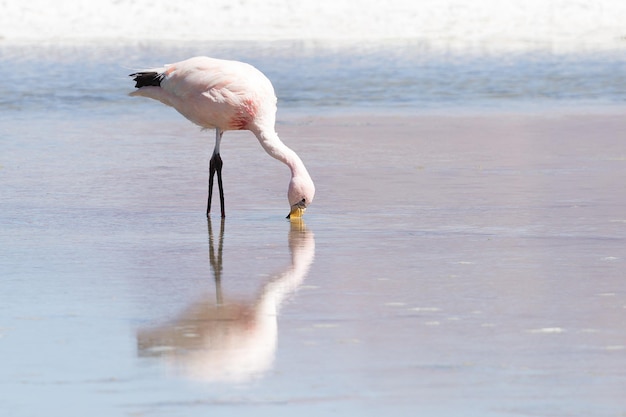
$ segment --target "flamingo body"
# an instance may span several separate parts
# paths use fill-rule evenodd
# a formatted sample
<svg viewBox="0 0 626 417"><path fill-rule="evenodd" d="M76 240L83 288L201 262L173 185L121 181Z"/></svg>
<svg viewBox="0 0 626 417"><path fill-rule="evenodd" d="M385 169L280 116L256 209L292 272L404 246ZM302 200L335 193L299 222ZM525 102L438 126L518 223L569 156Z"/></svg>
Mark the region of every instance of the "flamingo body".
<svg viewBox="0 0 626 417"><path fill-rule="evenodd" d="M210 210L213 172L217 170L223 216L224 212L223 194L221 183L221 158L218 153L223 132L231 130L248 130L253 132L267 153L284 163L290 168L292 177L289 186L288 197L291 208L289 217L301 217L309 203L313 200L315 188L306 168L297 154L283 143L275 132L276 98L272 84L264 74L251 65L242 62L216 59L207 57L195 57L187 60L157 68L131 74L136 82L136 90L130 95L152 98L174 108L185 117L200 127L208 129L216 128L216 143L212 159L207 214Z"/></svg>

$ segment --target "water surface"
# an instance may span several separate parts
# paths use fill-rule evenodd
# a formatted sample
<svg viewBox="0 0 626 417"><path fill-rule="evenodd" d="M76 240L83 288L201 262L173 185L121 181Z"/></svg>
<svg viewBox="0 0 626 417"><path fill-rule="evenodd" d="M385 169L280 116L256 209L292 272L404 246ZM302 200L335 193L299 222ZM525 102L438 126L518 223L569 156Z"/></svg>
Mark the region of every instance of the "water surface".
<svg viewBox="0 0 626 417"><path fill-rule="evenodd" d="M213 139L161 104L124 97L129 85L120 61L136 65L152 55L159 64L175 53L148 46L136 55L111 47L96 54L92 49L2 49L11 70L2 83L0 162L0 276L0 411L13 417L58 414L70 416L322 415L506 415L617 416L626 412L626 350L624 262L626 258L626 201L621 191L626 173L625 125L619 107L575 107L574 111L494 112L471 106L466 113L427 115L418 110L431 99L411 95L415 75L389 88L407 100L384 97L341 69L336 52L323 52L317 61L295 53L294 62L250 48L224 53L256 58L276 79L277 89L298 111L279 113L278 134L302 156L317 185L317 195L302 224L286 222L288 170L266 155L249 132L227 132L223 146L227 221L205 219L207 163ZM329 73L315 68L337 68L332 75L360 87L341 91L311 86L332 84ZM589 77L579 81L588 99L610 78ZM310 77L296 87L293 65L312 66ZM385 109L385 116L359 103L365 95ZM354 55L352 73L376 67ZM432 100L446 110L456 106L438 92ZM621 100L618 89L600 98L604 105ZM531 95L510 101L547 103ZM444 74L435 83L449 95ZM181 56L205 47L201 45L177 51ZM468 93L480 103L481 86ZM559 95L579 94L564 88Z"/></svg>
<svg viewBox="0 0 626 417"><path fill-rule="evenodd" d="M572 52L556 52L549 49L497 53L480 49L465 51L436 49L424 42L406 40L402 41L336 42L295 41L257 42L198 42L178 43L158 42L119 46L108 44L74 45L0 44L0 65L4 78L0 86L0 108L9 110L63 108L75 112L79 108L120 104L126 101L124 94L133 87L126 75L132 71L178 61L197 55L207 55L219 58L242 60L257 66L274 82L282 113L298 111L304 113L359 109L378 112L392 110L415 111L477 108L519 111L544 107L555 108L623 105L626 99L624 72L626 57L623 48L597 51L582 49Z"/></svg>

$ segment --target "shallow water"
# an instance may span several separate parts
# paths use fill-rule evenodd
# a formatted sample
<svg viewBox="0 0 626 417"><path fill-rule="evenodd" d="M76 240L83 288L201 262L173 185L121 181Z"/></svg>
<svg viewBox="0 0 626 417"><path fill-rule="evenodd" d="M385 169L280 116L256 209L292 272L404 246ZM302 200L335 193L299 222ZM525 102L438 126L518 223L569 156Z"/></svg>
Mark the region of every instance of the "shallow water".
<svg viewBox="0 0 626 417"><path fill-rule="evenodd" d="M279 101L280 112L323 113L356 109L365 109L371 112L464 109L470 108L526 110L541 107L555 108L623 105L626 101L624 68L626 61L623 48L600 51L582 49L576 52L560 53L544 49L523 52L493 53L488 50L450 51L435 49L423 41L398 41L361 43L299 41L283 42L237 42L141 43L119 46L113 44L63 45L0 43L0 67L3 77L0 87L0 110L64 108L73 112L79 109L105 111L102 107L117 106L127 101L125 93L132 89L132 84L126 75L134 70L159 66L197 55L207 55L219 58L242 60L257 66L273 81Z"/></svg>
<svg viewBox="0 0 626 417"><path fill-rule="evenodd" d="M617 109L612 111L484 114L476 107L471 115L374 115L352 105L343 107L357 115L324 116L311 104L311 117L293 114L280 117L278 132L303 158L317 184L317 195L302 224L286 222L288 170L265 155L249 132L227 132L223 147L227 219L205 219L206 167L212 144L212 132L201 132L172 111L156 103L121 97L100 77L93 97L78 88L67 91L58 86L85 84L75 78L44 87L44 95L25 86L2 83L3 90L24 92L3 107L0 148L1 229L0 280L0 409L3 415L126 416L273 415L350 415L617 416L626 413L626 326L625 321L626 200L622 191L626 170L626 124ZM86 66L106 73L114 67L105 59L86 60Z"/></svg>

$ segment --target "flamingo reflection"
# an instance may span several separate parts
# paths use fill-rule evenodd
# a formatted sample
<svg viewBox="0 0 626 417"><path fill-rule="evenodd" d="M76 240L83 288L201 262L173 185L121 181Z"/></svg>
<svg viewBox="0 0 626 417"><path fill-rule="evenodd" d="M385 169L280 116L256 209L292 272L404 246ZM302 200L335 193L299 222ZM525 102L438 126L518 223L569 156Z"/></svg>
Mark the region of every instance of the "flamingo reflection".
<svg viewBox="0 0 626 417"><path fill-rule="evenodd" d="M209 243L209 257L215 281L216 297L203 299L192 304L173 321L158 327L139 330L137 337L140 356L158 356L187 377L209 381L224 381L241 382L260 376L271 368L277 343L277 315L282 302L299 287L305 278L314 259L315 245L313 233L307 229L302 220L292 220L288 237L292 264L283 272L269 278L255 299L247 303L230 302L222 293L222 254L225 220L221 219L219 236L217 240L217 251L210 217L208 221Z"/></svg>

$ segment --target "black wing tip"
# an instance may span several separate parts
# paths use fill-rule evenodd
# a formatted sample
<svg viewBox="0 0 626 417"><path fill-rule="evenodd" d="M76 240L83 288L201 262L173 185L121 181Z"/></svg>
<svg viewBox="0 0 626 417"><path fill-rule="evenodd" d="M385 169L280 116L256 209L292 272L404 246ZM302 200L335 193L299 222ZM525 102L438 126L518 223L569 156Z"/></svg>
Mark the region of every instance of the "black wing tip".
<svg viewBox="0 0 626 417"><path fill-rule="evenodd" d="M152 71L147 71L145 72L139 72L128 75L131 77L133 77L133 79L136 83L135 88L139 88L149 86L160 86L165 74Z"/></svg>

